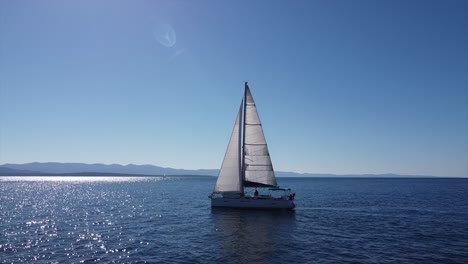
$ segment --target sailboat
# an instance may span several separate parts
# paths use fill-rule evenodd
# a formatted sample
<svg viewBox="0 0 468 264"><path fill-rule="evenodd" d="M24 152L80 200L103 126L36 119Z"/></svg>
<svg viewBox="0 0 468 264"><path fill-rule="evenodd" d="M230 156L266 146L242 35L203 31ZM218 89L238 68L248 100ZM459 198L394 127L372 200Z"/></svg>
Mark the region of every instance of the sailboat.
<svg viewBox="0 0 468 264"><path fill-rule="evenodd" d="M251 93L247 82L245 82L245 89L244 94L231 136L217 180L213 193L209 196L212 207L254 208L261 209L295 209L294 199L295 195L289 188L280 188L277 183L264 134L255 103Z"/></svg>

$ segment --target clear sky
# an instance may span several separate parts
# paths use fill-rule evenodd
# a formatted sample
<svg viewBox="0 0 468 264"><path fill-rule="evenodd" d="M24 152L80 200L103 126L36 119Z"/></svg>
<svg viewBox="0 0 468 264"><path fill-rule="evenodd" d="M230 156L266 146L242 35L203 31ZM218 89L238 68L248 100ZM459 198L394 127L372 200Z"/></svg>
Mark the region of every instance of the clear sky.
<svg viewBox="0 0 468 264"><path fill-rule="evenodd" d="M0 5L0 164L53 161L94 163L147 164L191 169L220 167L243 93L243 82L248 80L259 110L275 169L300 172L350 174L359 173L389 173L468 177L468 1L246 1L1 1Z"/></svg>

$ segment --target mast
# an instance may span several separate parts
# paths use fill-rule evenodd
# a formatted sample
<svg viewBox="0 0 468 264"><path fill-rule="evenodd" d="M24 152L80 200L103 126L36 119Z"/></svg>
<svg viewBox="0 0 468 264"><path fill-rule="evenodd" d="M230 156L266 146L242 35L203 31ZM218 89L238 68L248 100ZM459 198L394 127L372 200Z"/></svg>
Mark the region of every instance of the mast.
<svg viewBox="0 0 468 264"><path fill-rule="evenodd" d="M245 87L243 103L243 118L242 125L243 123L242 130L242 159L241 157L242 163L242 180L241 185L242 195L244 195L244 191L245 171L245 138L246 118L246 106L247 100L246 95L247 97L248 82L245 82Z"/></svg>
<svg viewBox="0 0 468 264"><path fill-rule="evenodd" d="M244 176L242 168L243 164L242 160L243 156L242 151L243 148L241 144L240 143L242 139L242 134L243 128L244 127L239 124L239 131L238 140L239 144L238 149L238 167L240 170L238 174L239 178L239 181L241 196L244 196L244 188L243 186ZM243 111L244 104L244 100L242 100L241 104L240 111ZM241 113L239 117L242 119L242 114L244 113Z"/></svg>

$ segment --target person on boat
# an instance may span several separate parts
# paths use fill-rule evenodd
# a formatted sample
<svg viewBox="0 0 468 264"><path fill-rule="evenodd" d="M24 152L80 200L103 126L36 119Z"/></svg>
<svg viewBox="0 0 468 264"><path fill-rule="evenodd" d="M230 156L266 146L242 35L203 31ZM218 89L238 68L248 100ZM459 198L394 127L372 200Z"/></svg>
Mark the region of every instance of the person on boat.
<svg viewBox="0 0 468 264"><path fill-rule="evenodd" d="M254 196L257 197L258 197L258 193L259 194L257 189L255 189Z"/></svg>

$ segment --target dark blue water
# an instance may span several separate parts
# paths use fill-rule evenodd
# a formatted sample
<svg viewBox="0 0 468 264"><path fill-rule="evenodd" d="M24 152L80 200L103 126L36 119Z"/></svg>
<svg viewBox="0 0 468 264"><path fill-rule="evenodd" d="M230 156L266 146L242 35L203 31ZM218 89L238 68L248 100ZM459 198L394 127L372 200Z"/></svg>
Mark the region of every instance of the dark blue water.
<svg viewBox="0 0 468 264"><path fill-rule="evenodd" d="M362 263L468 263L468 179L278 179L281 186L295 188L298 209L293 212L282 212L231 210L211 210L208 197L215 184L215 178L176 178L160 179L136 178L69 178L65 181L56 178L0 177L0 263L20 262L53 263L90 263L101 262L130 263L155 262L188 263L226 262L231 263L343 263L347 262Z"/></svg>

